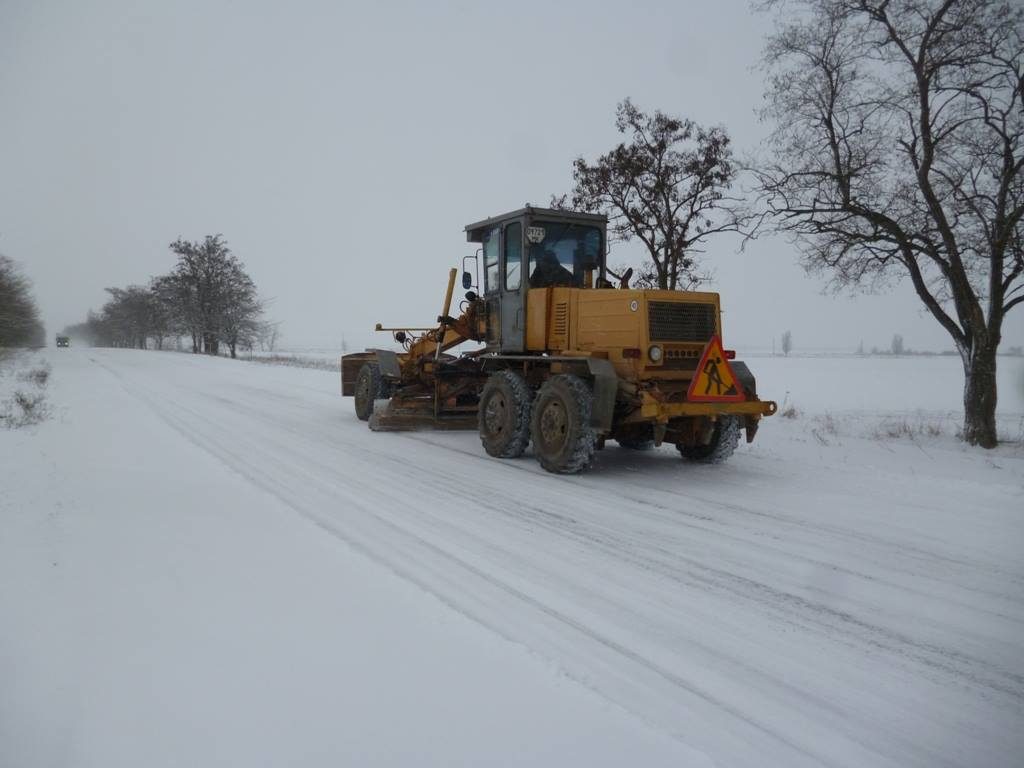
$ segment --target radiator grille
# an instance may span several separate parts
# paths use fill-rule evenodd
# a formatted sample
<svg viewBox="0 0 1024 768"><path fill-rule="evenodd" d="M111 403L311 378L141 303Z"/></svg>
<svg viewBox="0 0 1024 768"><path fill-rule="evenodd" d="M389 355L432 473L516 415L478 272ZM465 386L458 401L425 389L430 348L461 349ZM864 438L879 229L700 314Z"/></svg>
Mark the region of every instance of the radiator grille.
<svg viewBox="0 0 1024 768"><path fill-rule="evenodd" d="M567 334L568 328L568 304L564 302L555 303L553 314L553 335L564 338Z"/></svg>
<svg viewBox="0 0 1024 768"><path fill-rule="evenodd" d="M715 305L677 302L649 302L648 307L650 337L651 341L670 342L674 341L697 342L707 342L715 332Z"/></svg>

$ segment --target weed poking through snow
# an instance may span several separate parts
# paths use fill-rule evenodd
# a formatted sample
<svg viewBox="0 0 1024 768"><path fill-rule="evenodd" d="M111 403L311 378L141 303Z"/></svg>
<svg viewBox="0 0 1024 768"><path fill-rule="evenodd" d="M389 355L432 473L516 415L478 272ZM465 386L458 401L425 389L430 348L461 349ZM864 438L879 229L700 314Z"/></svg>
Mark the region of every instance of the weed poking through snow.
<svg viewBox="0 0 1024 768"><path fill-rule="evenodd" d="M13 429L38 424L47 419L51 413L44 390L49 380L51 369L48 363L44 362L42 364L17 373L16 379L29 386L10 391L7 397L0 398L0 427Z"/></svg>
<svg viewBox="0 0 1024 768"><path fill-rule="evenodd" d="M0 423L9 428L18 428L40 423L50 416L50 411L44 392L27 393L18 389L10 399L0 403Z"/></svg>
<svg viewBox="0 0 1024 768"><path fill-rule="evenodd" d="M51 370L49 364L44 362L41 366L32 369L28 371L23 372L18 375L18 379L25 382L33 384L41 388L47 384Z"/></svg>
<svg viewBox="0 0 1024 768"><path fill-rule="evenodd" d="M906 418L894 418L884 420L877 425L871 435L875 440L890 439L914 439L918 437L940 437L943 433L942 423L935 421L927 421L921 420L913 422Z"/></svg>
<svg viewBox="0 0 1024 768"><path fill-rule="evenodd" d="M800 417L800 412L796 409L795 405L789 402L789 392L787 391L779 410L779 415L783 418L794 420Z"/></svg>
<svg viewBox="0 0 1024 768"><path fill-rule="evenodd" d="M823 446L827 446L831 444L826 435L833 438L838 436L839 432L837 421L830 413L826 412L825 414L814 418L814 425L811 429L811 433Z"/></svg>

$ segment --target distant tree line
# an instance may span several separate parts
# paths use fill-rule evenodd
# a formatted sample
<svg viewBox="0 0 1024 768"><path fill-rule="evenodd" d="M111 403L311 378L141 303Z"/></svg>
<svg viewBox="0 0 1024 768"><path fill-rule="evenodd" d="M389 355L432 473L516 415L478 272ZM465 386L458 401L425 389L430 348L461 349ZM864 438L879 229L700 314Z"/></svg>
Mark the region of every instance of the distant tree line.
<svg viewBox="0 0 1024 768"><path fill-rule="evenodd" d="M863 341L858 345L857 355L884 356L922 356L926 357L943 356L957 356L959 352L953 349L938 351L913 349L905 345L902 334L894 334L888 349L880 348L876 346L871 347L870 351L866 353ZM999 352L999 354L1011 357L1019 357L1024 356L1024 348L1018 345L1009 347Z"/></svg>
<svg viewBox="0 0 1024 768"><path fill-rule="evenodd" d="M148 284L106 289L110 297L99 312L90 311L85 322L67 327L64 333L97 346L163 349L168 340L190 339L193 353L217 355L226 347L232 358L236 357L239 349L251 349L259 339L275 330L263 320L263 304L253 281L220 235L211 235L199 243L178 239L169 246L178 259L169 274L153 277Z"/></svg>
<svg viewBox="0 0 1024 768"><path fill-rule="evenodd" d="M40 317L38 307L31 291L31 283L21 270L18 264L8 257L0 255L0 347L44 346L45 342L45 329Z"/></svg>

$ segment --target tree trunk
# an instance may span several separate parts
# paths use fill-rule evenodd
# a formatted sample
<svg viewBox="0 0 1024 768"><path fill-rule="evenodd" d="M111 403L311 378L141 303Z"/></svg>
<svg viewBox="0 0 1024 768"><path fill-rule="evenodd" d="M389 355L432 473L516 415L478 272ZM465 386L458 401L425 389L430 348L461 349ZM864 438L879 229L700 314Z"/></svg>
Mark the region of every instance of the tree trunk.
<svg viewBox="0 0 1024 768"><path fill-rule="evenodd" d="M998 443L995 417L997 398L996 373L996 345L985 343L974 346L970 353L970 359L965 364L964 417L963 438L967 443L993 449Z"/></svg>

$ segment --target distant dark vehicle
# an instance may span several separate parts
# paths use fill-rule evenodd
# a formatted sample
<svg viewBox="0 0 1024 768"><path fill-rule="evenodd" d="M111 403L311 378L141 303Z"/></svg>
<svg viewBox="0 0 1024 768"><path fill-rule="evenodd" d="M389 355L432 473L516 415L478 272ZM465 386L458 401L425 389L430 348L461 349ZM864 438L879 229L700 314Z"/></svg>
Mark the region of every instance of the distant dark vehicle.
<svg viewBox="0 0 1024 768"><path fill-rule="evenodd" d="M68 336L58 335L56 337L56 347L70 347L70 339Z"/></svg>

